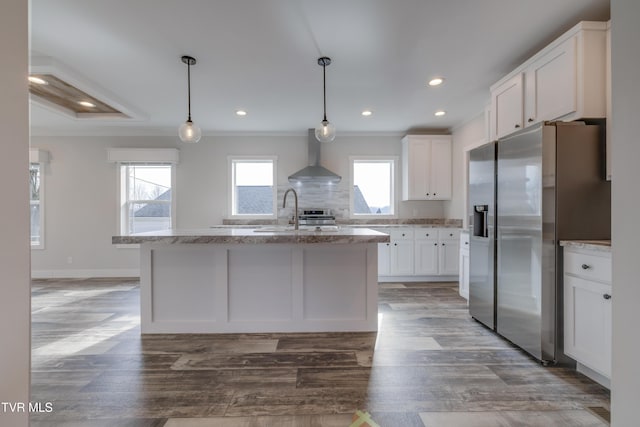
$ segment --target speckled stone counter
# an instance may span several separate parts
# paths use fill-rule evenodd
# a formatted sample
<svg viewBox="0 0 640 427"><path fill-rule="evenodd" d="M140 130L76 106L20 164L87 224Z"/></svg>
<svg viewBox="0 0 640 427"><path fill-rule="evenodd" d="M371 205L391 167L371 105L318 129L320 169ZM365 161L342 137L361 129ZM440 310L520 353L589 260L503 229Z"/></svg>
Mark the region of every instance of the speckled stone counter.
<svg viewBox="0 0 640 427"><path fill-rule="evenodd" d="M377 331L378 261L378 244L390 241L390 235L366 228L311 229L295 231L286 227L266 226L258 228L243 228L226 227L191 230L174 230L113 237L113 244L140 244L141 333L232 333Z"/></svg>
<svg viewBox="0 0 640 427"><path fill-rule="evenodd" d="M607 252L611 252L611 240L560 240L559 245L565 247L569 247L583 249L587 249L596 251Z"/></svg>
<svg viewBox="0 0 640 427"><path fill-rule="evenodd" d="M297 231L283 227L279 230L267 231L269 227L259 228L244 228L221 227L217 228L186 230L168 230L124 236L112 236L112 244L132 244L151 243L178 244L253 244L286 243L302 244L309 243L327 243L340 244L363 243L382 243L389 242L389 236L383 233L366 228L360 228L340 227L336 230L324 231L317 231L313 229L301 229Z"/></svg>

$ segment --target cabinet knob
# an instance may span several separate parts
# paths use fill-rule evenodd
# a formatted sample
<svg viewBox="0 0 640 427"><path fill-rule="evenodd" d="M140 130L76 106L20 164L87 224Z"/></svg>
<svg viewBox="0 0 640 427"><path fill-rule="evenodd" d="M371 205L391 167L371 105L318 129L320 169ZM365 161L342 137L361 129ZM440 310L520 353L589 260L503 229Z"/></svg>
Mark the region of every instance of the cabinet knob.
<svg viewBox="0 0 640 427"><path fill-rule="evenodd" d="M464 242L466 246L467 244L468 246L469 242Z"/></svg>
<svg viewBox="0 0 640 427"><path fill-rule="evenodd" d="M429 234L429 233L425 233L425 234L428 238Z"/></svg>
<svg viewBox="0 0 640 427"><path fill-rule="evenodd" d="M427 193L426 192L426 196L429 196L431 194Z"/></svg>
<svg viewBox="0 0 640 427"><path fill-rule="evenodd" d="M436 196L436 193L433 193L433 196Z"/></svg>
<svg viewBox="0 0 640 427"><path fill-rule="evenodd" d="M450 236L453 236L453 233L450 233Z"/></svg>
<svg viewBox="0 0 640 427"><path fill-rule="evenodd" d="M397 243L394 243L394 246L397 246Z"/></svg>
<svg viewBox="0 0 640 427"><path fill-rule="evenodd" d="M522 127L518 124L515 124L515 127L516 129Z"/></svg>
<svg viewBox="0 0 640 427"><path fill-rule="evenodd" d="M434 246L437 246L439 244L435 243L434 242Z"/></svg>
<svg viewBox="0 0 640 427"><path fill-rule="evenodd" d="M388 243L386 243L386 246L390 246L390 244Z"/></svg>
<svg viewBox="0 0 640 427"><path fill-rule="evenodd" d="M611 299L611 295L609 294L604 294L603 297L606 301L607 300Z"/></svg>
<svg viewBox="0 0 640 427"><path fill-rule="evenodd" d="M592 268L591 267L591 266L587 264L582 264L581 268L585 270Z"/></svg>
<svg viewBox="0 0 640 427"><path fill-rule="evenodd" d="M445 246L445 243L442 243L442 246Z"/></svg>
<svg viewBox="0 0 640 427"><path fill-rule="evenodd" d="M402 233L403 238L405 235L405 233Z"/></svg>
<svg viewBox="0 0 640 427"><path fill-rule="evenodd" d="M530 123L534 122L534 118L529 118L528 121Z"/></svg>

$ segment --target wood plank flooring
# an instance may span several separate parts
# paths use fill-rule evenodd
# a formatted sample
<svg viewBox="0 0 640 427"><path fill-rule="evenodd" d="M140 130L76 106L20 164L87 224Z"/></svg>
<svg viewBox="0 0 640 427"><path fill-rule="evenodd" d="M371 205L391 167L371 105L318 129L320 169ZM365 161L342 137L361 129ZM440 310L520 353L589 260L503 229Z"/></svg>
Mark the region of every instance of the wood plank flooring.
<svg viewBox="0 0 640 427"><path fill-rule="evenodd" d="M575 371L557 367L544 367L469 317L466 301L457 295L457 283L382 284L379 290L379 333L178 335L139 335L139 289L137 280L93 279L89 280L35 280L32 287L32 402L52 402L52 413L31 413L31 426L160 427L191 427L350 426L352 414L358 409L368 411L381 427L587 426L607 426L590 408L609 408L609 391Z"/></svg>

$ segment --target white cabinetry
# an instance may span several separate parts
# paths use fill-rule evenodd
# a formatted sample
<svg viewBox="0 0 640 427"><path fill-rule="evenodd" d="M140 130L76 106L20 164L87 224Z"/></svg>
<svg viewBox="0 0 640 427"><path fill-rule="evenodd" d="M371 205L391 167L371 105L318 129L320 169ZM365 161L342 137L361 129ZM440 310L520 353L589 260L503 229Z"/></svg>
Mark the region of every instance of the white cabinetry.
<svg viewBox="0 0 640 427"><path fill-rule="evenodd" d="M491 87L492 109L491 134L498 138L502 137L524 127L548 120L562 120L569 121L584 118L604 118L606 114L606 37L607 22L582 22L575 26Z"/></svg>
<svg viewBox="0 0 640 427"><path fill-rule="evenodd" d="M382 281L394 280L417 281L442 280L457 280L458 272L459 233L460 229L450 228L413 227L406 226L402 227L392 227L376 228L376 230L390 235L390 242L378 244L378 275Z"/></svg>
<svg viewBox="0 0 640 427"><path fill-rule="evenodd" d="M432 228L416 228L415 233L415 275L458 276L459 237L460 229L450 228L436 229Z"/></svg>
<svg viewBox="0 0 640 427"><path fill-rule="evenodd" d="M451 136L445 135L407 135L402 140L402 200L450 200L452 191L451 159Z"/></svg>
<svg viewBox="0 0 640 427"><path fill-rule="evenodd" d="M415 238L415 274L420 275L438 275L439 264L438 260L439 250L438 229L422 228L424 229L416 229Z"/></svg>
<svg viewBox="0 0 640 427"><path fill-rule="evenodd" d="M405 227L401 228L385 228L376 230L390 235L390 242L378 244L378 276L398 276L413 275L414 267L413 263L414 259L413 252L413 236L414 230L410 227Z"/></svg>
<svg viewBox="0 0 640 427"><path fill-rule="evenodd" d="M469 233L465 232L460 232L460 246L459 269L459 294L463 297L468 300L469 298Z"/></svg>
<svg viewBox="0 0 640 427"><path fill-rule="evenodd" d="M492 88L491 93L493 115L492 122L493 131L492 134L499 138L509 134L523 127L523 73L518 73L507 80Z"/></svg>
<svg viewBox="0 0 640 427"><path fill-rule="evenodd" d="M578 363L578 370L608 387L611 374L611 343L612 325L611 300L612 296L611 275L611 256L610 252L564 247L564 350L567 355L575 359Z"/></svg>

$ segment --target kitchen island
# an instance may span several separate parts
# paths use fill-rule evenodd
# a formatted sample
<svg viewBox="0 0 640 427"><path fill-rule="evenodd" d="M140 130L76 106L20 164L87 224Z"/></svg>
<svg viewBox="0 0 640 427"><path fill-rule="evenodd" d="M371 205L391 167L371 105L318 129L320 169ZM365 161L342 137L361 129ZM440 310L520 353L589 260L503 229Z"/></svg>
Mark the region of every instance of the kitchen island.
<svg viewBox="0 0 640 427"><path fill-rule="evenodd" d="M364 228L342 228L320 231L315 229L293 230L286 228L224 228L194 230L173 230L112 237L112 244L140 244L141 333L224 333L377 331L377 244L390 241L387 234Z"/></svg>

